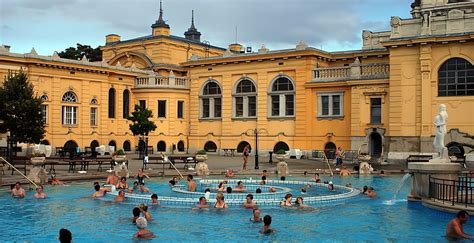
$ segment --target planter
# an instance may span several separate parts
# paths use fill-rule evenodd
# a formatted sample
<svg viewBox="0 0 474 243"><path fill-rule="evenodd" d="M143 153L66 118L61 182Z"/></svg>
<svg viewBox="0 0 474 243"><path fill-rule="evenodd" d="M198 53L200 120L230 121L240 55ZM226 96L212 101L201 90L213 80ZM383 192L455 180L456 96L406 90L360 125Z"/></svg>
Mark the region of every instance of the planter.
<svg viewBox="0 0 474 243"><path fill-rule="evenodd" d="M116 155L112 157L113 160L118 163L121 162L127 161L127 156L125 155Z"/></svg>
<svg viewBox="0 0 474 243"><path fill-rule="evenodd" d="M30 158L30 162L34 167L38 167L41 166L45 163L46 159L46 157L32 157Z"/></svg>
<svg viewBox="0 0 474 243"><path fill-rule="evenodd" d="M203 162L207 160L208 158L208 156L206 154L202 155L203 154L199 154L195 156L196 160L196 161L201 162Z"/></svg>
<svg viewBox="0 0 474 243"><path fill-rule="evenodd" d="M281 162L286 160L288 159L288 155L286 154L276 154L275 157L277 160Z"/></svg>

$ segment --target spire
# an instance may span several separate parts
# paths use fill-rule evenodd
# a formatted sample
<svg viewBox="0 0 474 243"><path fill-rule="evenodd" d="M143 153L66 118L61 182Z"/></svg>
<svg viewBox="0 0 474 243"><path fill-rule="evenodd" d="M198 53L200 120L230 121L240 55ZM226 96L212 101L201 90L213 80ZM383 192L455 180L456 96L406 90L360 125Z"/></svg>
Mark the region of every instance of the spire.
<svg viewBox="0 0 474 243"><path fill-rule="evenodd" d="M194 24L194 10L192 10L192 14L191 25L188 29L184 34L186 39L187 39L200 42L200 38L201 34L196 28Z"/></svg>
<svg viewBox="0 0 474 243"><path fill-rule="evenodd" d="M170 28L168 24L163 20L163 16L162 1L160 0L160 4L159 19L150 27L154 28L159 27L168 28L168 29Z"/></svg>

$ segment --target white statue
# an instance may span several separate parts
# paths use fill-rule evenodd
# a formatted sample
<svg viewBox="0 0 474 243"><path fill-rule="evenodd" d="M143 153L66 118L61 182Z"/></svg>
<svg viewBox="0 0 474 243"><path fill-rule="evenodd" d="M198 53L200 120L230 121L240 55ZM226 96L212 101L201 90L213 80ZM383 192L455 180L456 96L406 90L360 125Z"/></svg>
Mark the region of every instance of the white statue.
<svg viewBox="0 0 474 243"><path fill-rule="evenodd" d="M447 126L448 115L446 111L446 107L444 104L440 104L439 107L439 113L434 117L434 121L433 122L436 128L436 132L434 142L433 140L433 145L435 149L435 150L438 154L437 158L442 159L448 159L449 162L449 160L447 152L447 148L445 147L444 140L447 130L446 126Z"/></svg>

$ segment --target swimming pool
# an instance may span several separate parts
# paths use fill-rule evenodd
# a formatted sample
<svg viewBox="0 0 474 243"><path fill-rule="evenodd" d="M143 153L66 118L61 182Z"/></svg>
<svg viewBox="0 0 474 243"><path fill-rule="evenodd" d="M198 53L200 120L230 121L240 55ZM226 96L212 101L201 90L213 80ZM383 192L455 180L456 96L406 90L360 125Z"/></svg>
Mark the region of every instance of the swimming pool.
<svg viewBox="0 0 474 243"><path fill-rule="evenodd" d="M388 204L398 186L402 176L379 177L367 176L368 177L331 178L335 184L343 185L350 183L355 187L370 185L374 186L378 194L377 200L360 197L327 205L317 205L315 210L304 210L273 208L262 208L262 216L269 213L273 218L272 226L278 231L273 235L267 236L258 234L261 224L250 223L251 211L235 206L225 210L198 211L185 207L163 206L149 209L154 218L147 227L158 236L154 241L168 241L255 242L259 241L294 242L299 241L304 242L363 241L444 241L445 226L454 215L425 208L417 203L410 203L405 200L409 187L408 183L402 189L396 202L392 205ZM45 200L32 199L33 191L29 191L26 199L11 199L7 190L0 190L0 224L2 228L0 242L11 241L55 242L57 237L58 230L63 227L72 230L74 242L126 242L133 241L133 234L138 230L129 222L134 203L114 204L107 200L94 200L89 197L93 191L91 182L72 184L68 186L46 187L45 191L49 194L49 198ZM166 180L153 179L148 185L154 192L172 195ZM465 227L465 232L474 232L474 225L469 221ZM330 180L323 176L322 180Z"/></svg>

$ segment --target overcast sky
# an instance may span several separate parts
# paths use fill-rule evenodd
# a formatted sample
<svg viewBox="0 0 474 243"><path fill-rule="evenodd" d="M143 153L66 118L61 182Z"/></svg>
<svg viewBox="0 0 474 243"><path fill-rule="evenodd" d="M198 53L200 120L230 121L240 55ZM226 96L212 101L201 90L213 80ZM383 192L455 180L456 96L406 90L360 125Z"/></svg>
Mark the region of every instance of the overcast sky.
<svg viewBox="0 0 474 243"><path fill-rule="evenodd" d="M235 42L235 29L237 25L237 41L245 46L251 46L256 50L263 44L272 49L293 48L301 39L311 46L330 51L361 49L361 33L364 28L375 31L389 30L390 15L409 19L410 3L414 0L163 0L164 18L170 26L172 35L183 36L190 25L191 9L195 9L195 25L202 34L201 40L207 40L213 45L224 47ZM125 40L151 34L151 26L159 16L159 0L0 0L0 44L11 45L12 51L21 53L29 52L33 46L39 54L48 55L79 43L93 46L104 45L106 35L112 33L120 35Z"/></svg>

